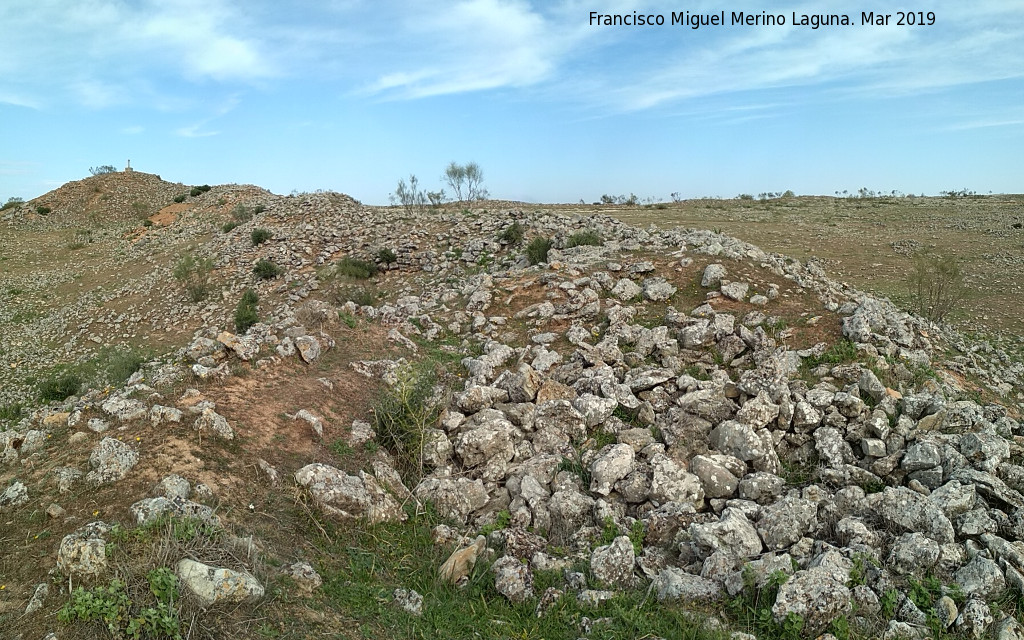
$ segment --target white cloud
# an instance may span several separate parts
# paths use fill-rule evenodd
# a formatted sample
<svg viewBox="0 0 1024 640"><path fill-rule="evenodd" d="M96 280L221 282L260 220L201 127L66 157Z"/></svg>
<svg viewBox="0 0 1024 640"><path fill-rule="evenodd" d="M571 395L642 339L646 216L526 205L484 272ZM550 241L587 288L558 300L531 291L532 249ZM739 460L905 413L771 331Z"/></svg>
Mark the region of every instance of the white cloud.
<svg viewBox="0 0 1024 640"><path fill-rule="evenodd" d="M137 135L142 133L146 130L143 126L137 125L132 125L121 128L121 133L127 135Z"/></svg>

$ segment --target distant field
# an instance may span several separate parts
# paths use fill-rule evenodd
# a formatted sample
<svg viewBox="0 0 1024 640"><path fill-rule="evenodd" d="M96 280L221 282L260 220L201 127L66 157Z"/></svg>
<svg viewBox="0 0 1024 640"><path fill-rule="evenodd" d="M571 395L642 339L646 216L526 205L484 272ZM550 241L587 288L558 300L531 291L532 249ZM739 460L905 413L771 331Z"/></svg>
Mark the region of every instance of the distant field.
<svg viewBox="0 0 1024 640"><path fill-rule="evenodd" d="M951 320L966 330L984 329L1024 337L1024 316L1020 306L1024 285L1024 195L958 198L857 198L801 197L759 201L705 199L641 207L607 206L574 206L561 209L607 213L633 225L677 226L716 229L766 249L802 259L816 258L831 277L851 283L861 289L889 297L898 303L907 301L907 275L913 266L912 252L923 247L961 260L972 297Z"/></svg>

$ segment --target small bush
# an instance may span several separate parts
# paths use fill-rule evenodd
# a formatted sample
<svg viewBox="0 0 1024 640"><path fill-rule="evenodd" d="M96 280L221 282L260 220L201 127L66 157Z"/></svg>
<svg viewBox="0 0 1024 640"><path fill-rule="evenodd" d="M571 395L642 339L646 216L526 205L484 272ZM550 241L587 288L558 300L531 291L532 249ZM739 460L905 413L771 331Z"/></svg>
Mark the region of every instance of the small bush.
<svg viewBox="0 0 1024 640"><path fill-rule="evenodd" d="M378 272L378 268L376 264L355 258L345 257L338 264L336 270L338 275L350 277L358 279L367 279L373 277Z"/></svg>
<svg viewBox="0 0 1024 640"><path fill-rule="evenodd" d="M588 230L586 231L578 232L573 234L569 237L567 246L570 248L587 245L594 246L599 246L603 244L603 240L598 232L594 230Z"/></svg>
<svg viewBox="0 0 1024 640"><path fill-rule="evenodd" d="M258 214L262 213L267 210L266 209L266 205L260 204L254 207L252 211L253 214Z"/></svg>
<svg viewBox="0 0 1024 640"><path fill-rule="evenodd" d="M545 238L537 237L532 240L527 247L526 252L527 257L530 264L534 265L547 262L548 253L552 245L552 240Z"/></svg>
<svg viewBox="0 0 1024 640"><path fill-rule="evenodd" d="M754 200L754 196L751 194L743 193L736 196L740 200L750 201Z"/></svg>
<svg viewBox="0 0 1024 640"><path fill-rule="evenodd" d="M174 197L173 201L176 203L183 203L186 199L188 194L180 194L179 195Z"/></svg>
<svg viewBox="0 0 1024 640"><path fill-rule="evenodd" d="M435 377L429 369L407 366L396 371L397 381L393 386L386 388L373 407L377 440L395 456L400 470L405 478L418 481L424 471L423 454L427 429L433 426L440 415L441 407L432 400Z"/></svg>
<svg viewBox="0 0 1024 640"><path fill-rule="evenodd" d="M213 261L209 258L198 259L189 254L179 260L172 272L174 278L182 283L188 295L192 302L199 302L205 299L209 292L209 277L213 267Z"/></svg>
<svg viewBox="0 0 1024 640"><path fill-rule="evenodd" d="M253 272L259 279L267 280L275 278L279 276L283 273L283 269L270 260L261 259L254 265Z"/></svg>
<svg viewBox="0 0 1024 640"><path fill-rule="evenodd" d="M221 227L222 232L227 233L238 227L239 223L234 221L230 221L226 223Z"/></svg>
<svg viewBox="0 0 1024 640"><path fill-rule="evenodd" d="M942 320L965 299L967 292L959 260L953 257L923 252L915 257L914 265L907 282L913 311L924 317L937 322Z"/></svg>
<svg viewBox="0 0 1024 640"><path fill-rule="evenodd" d="M42 215L47 215L52 212L52 208L44 205L41 205L36 207L37 214Z"/></svg>
<svg viewBox="0 0 1024 640"><path fill-rule="evenodd" d="M6 202L0 209L1 211L21 206L24 202L23 198L17 197L10 197Z"/></svg>
<svg viewBox="0 0 1024 640"><path fill-rule="evenodd" d="M112 165L100 165L102 166L92 167L89 168L90 174L94 176L107 174L117 172L116 168Z"/></svg>
<svg viewBox="0 0 1024 640"><path fill-rule="evenodd" d="M142 223L144 227L152 227L154 223L153 222L153 221L147 218Z"/></svg>
<svg viewBox="0 0 1024 640"><path fill-rule="evenodd" d="M80 375L76 372L63 372L45 379L39 383L38 388L40 400L44 402L58 401L62 401L78 393L84 381Z"/></svg>
<svg viewBox="0 0 1024 640"><path fill-rule="evenodd" d="M395 263L397 260L397 255L389 248L381 248L376 255L377 260L382 263L388 265Z"/></svg>
<svg viewBox="0 0 1024 640"><path fill-rule="evenodd" d="M522 243L525 235L525 227L518 222L520 221L516 221L508 227L498 236L498 240L512 246L517 246Z"/></svg>
<svg viewBox="0 0 1024 640"><path fill-rule="evenodd" d="M246 222L252 219L253 215L253 211L241 204L237 204L232 210L231 214L234 219L239 222Z"/></svg>
<svg viewBox="0 0 1024 640"><path fill-rule="evenodd" d="M258 312L258 294L251 289L246 289L236 308L234 319L235 328L237 333L242 334L259 321Z"/></svg>
<svg viewBox="0 0 1024 640"><path fill-rule="evenodd" d="M265 242L273 237L273 233L269 230L264 228L257 228L252 231L250 235L251 241L253 246L257 246Z"/></svg>

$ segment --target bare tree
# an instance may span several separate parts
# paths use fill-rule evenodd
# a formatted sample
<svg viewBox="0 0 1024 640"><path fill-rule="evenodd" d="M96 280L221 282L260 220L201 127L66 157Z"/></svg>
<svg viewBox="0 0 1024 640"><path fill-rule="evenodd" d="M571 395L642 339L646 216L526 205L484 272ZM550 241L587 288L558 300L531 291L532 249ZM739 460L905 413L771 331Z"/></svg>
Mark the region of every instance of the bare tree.
<svg viewBox="0 0 1024 640"><path fill-rule="evenodd" d="M451 161L445 171L444 179L453 192L455 200L461 202L463 199L463 193L466 180L466 168L453 161Z"/></svg>

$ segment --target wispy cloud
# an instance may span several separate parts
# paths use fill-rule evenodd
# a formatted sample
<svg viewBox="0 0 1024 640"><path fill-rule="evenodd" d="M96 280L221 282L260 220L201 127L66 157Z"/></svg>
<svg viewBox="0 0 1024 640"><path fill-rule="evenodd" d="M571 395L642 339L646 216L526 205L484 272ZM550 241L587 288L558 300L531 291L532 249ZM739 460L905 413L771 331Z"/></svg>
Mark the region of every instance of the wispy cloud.
<svg viewBox="0 0 1024 640"><path fill-rule="evenodd" d="M139 125L132 125L121 128L121 133L127 135L137 135L142 133L146 130L143 126Z"/></svg>

